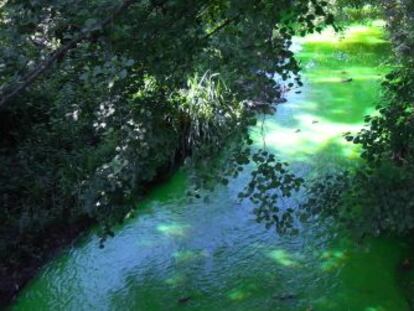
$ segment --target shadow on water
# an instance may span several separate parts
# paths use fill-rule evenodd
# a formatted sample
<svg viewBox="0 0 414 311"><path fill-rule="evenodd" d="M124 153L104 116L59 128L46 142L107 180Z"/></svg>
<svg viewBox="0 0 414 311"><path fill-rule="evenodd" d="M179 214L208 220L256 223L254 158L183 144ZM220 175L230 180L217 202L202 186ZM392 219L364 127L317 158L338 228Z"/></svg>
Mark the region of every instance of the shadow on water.
<svg viewBox="0 0 414 311"><path fill-rule="evenodd" d="M196 201L188 204L185 197L187 178L183 172L179 172L167 183L155 189L139 207L138 215L121 227L113 239L108 240L103 251L97 247L97 239L93 234L48 265L40 275L19 296L13 310L217 310L309 310L321 310L404 311L409 309L403 295L395 280L395 269L408 247L391 239L371 239L358 244L343 233L334 231L319 223L305 224L299 236L279 236L255 222L249 202L239 202L237 195L249 179L248 172L243 173L226 187L218 186L210 196L210 202ZM298 54L305 68L304 73L306 85L301 94L291 93L287 104L279 106L277 114L264 120L265 146L292 163L293 169L303 175L315 176L324 170L351 165L357 157L357 150L342 139L342 132L359 130L364 115L370 112L378 97L379 79L386 69L379 66L387 55L388 45L384 42L381 28L356 26L346 32L342 41L328 31L321 36L311 36L299 42L301 49ZM259 127L252 130L258 147L263 143ZM353 81L341 83L342 76Z"/></svg>

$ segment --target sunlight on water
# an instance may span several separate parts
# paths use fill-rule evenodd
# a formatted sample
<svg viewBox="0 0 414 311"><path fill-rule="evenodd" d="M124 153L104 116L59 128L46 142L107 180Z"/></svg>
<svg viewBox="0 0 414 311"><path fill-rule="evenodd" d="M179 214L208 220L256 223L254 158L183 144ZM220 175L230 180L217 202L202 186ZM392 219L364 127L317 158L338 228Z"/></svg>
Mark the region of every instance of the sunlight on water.
<svg viewBox="0 0 414 311"><path fill-rule="evenodd" d="M358 149L343 138L345 132L358 132L363 126L363 117L374 112L374 107L378 98L378 86L383 76L387 70L386 66L377 67L386 59L381 59L378 55L387 55L389 48L382 36L382 28L363 26L352 26L340 35L329 29L320 34L316 34L303 38L296 38L294 45L296 49L300 51L299 58L304 64L304 77L305 87L298 92L293 89L289 95L289 103L280 105L277 112L278 118L268 117L262 128L253 130L259 146L263 143L277 153L284 159L300 161L312 161L319 154L326 154L332 158L340 158L344 161L358 158Z"/></svg>
<svg viewBox="0 0 414 311"><path fill-rule="evenodd" d="M182 237L186 235L186 233L190 227L189 225L180 224L176 223L171 223L173 224L161 224L157 226L157 230L162 233L168 236L175 236Z"/></svg>
<svg viewBox="0 0 414 311"><path fill-rule="evenodd" d="M328 271L326 272L332 271L338 269L346 263L347 257L345 252L344 251L336 250L327 250L322 253L321 258L321 267L323 271Z"/></svg>
<svg viewBox="0 0 414 311"><path fill-rule="evenodd" d="M292 267L297 266L297 264L291 257L289 253L284 250L273 250L268 253L267 256L272 259L277 263L287 267Z"/></svg>
<svg viewBox="0 0 414 311"><path fill-rule="evenodd" d="M173 253L173 257L174 257L177 263L186 263L186 262L194 260L201 259L204 257L209 256L208 252L204 250L200 251L186 250L182 251L178 251Z"/></svg>
<svg viewBox="0 0 414 311"><path fill-rule="evenodd" d="M355 25L348 27L342 32L338 36L333 29L334 28L329 28L320 33L315 33L307 36L303 38L296 38L297 41L304 45L311 43L328 43L333 45L337 45L344 46L349 45L353 43L362 44L360 43L369 44L382 44L387 42L383 35L382 27L385 27L385 22L381 20L373 21L373 26L359 25Z"/></svg>
<svg viewBox="0 0 414 311"><path fill-rule="evenodd" d="M250 286L246 286L243 288L237 288L233 290L228 293L228 298L234 301L238 301L247 299L248 298L254 293L251 292L258 288L253 284L248 285Z"/></svg>
<svg viewBox="0 0 414 311"><path fill-rule="evenodd" d="M165 283L171 286L176 287L184 283L186 280L185 276L181 274L177 274L165 280Z"/></svg>

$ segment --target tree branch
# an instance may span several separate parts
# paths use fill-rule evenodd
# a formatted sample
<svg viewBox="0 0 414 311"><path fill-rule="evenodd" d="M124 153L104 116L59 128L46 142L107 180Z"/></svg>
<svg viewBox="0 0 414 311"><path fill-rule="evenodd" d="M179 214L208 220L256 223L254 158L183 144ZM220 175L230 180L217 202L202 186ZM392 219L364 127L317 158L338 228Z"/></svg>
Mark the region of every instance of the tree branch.
<svg viewBox="0 0 414 311"><path fill-rule="evenodd" d="M102 29L109 25L116 17L123 13L123 11L137 0L124 0L113 13L101 22L94 25L84 30L75 38L54 52L49 55L46 59L39 64L33 69L24 76L20 81L16 82L17 86L9 86L1 96L0 103L0 108L4 107L7 102L12 98L18 94L32 84L35 80L55 63L59 59L60 59L68 53L68 51L75 47L80 42L87 39L92 33L98 29Z"/></svg>
<svg viewBox="0 0 414 311"><path fill-rule="evenodd" d="M235 16L231 18L227 19L220 25L206 35L204 39L208 39L209 38L227 26L232 23L237 21L241 14L242 13L240 13Z"/></svg>

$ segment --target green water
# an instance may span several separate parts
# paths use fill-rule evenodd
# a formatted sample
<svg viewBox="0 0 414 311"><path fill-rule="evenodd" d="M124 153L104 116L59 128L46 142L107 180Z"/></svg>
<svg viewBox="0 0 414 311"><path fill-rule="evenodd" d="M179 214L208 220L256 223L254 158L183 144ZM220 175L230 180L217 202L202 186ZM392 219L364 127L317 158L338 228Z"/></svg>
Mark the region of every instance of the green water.
<svg viewBox="0 0 414 311"><path fill-rule="evenodd" d="M138 204L139 212L116 232L115 237L106 242L105 249L98 249L98 238L92 233L48 265L20 294L11 310L250 310L324 310L401 311L410 309L397 280L397 267L409 250L405 243L390 239L371 239L357 243L344 233L334 232L318 222L304 225L299 236L279 236L274 232L255 222L250 202L239 203L236 196L248 180L248 172L226 186L219 186L210 196L210 202L199 201L188 203L185 196L187 183L186 175L179 171L170 181L154 190L145 202ZM322 35L308 37L295 43L295 48L303 63L305 84L301 94L290 93L288 103L280 105L276 114L266 118L263 126L252 129L257 145L261 147L264 141L266 147L292 163L292 167L298 174L315 177L324 170L335 170L338 166L351 165L357 160L357 150L342 139L342 132L359 130L364 115L370 113L379 95L379 82L386 69L381 65L388 52L388 45L382 38L382 28L357 26L349 29L342 40L328 31ZM343 78L353 78L352 82L342 83ZM185 303L177 302L182 297L189 297Z"/></svg>

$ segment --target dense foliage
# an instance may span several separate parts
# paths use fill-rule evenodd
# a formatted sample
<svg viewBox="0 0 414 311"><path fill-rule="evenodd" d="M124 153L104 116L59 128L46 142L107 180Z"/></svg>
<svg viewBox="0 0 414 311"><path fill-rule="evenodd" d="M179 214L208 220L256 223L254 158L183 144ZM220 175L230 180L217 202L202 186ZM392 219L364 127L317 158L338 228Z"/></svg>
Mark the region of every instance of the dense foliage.
<svg viewBox="0 0 414 311"><path fill-rule="evenodd" d="M351 23L358 23L369 22L375 19L383 19L383 11L378 1L374 0L331 0L332 12L334 12L336 23L341 24L345 26Z"/></svg>
<svg viewBox="0 0 414 311"><path fill-rule="evenodd" d="M11 275L9 271L18 271L20 263L30 261L43 262L45 238L51 231L63 234L82 220L101 223L108 234L113 221L121 221L131 209L130 199L143 193L147 185L189 156L206 159L218 153L227 139L235 134L247 140L245 128L252 123L252 115L246 111L245 101L271 103L280 93L280 85L275 82L275 74L284 80L291 77L300 84L298 63L289 49L293 35L321 29L323 25L332 23L333 17L325 12L326 2L317 0L254 0L213 0L209 1L173 0L106 0L82 1L5 0L0 2L0 131L0 205L3 209L0 224L0 249L1 275Z"/></svg>

